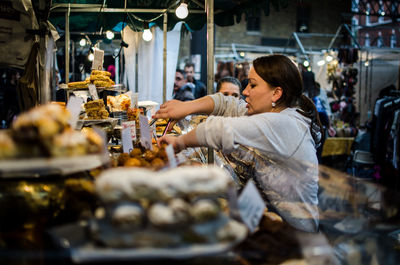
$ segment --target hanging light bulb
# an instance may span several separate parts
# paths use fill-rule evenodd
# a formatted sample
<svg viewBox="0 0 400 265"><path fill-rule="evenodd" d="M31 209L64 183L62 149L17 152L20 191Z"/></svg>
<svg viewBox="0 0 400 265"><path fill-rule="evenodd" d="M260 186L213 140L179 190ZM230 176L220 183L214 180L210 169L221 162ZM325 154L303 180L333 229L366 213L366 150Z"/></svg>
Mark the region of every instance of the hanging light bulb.
<svg viewBox="0 0 400 265"><path fill-rule="evenodd" d="M95 54L91 53L88 55L88 59L89 61L93 61L94 59L94 55Z"/></svg>
<svg viewBox="0 0 400 265"><path fill-rule="evenodd" d="M329 62L331 62L333 59L333 57L329 55L326 56L326 61Z"/></svg>
<svg viewBox="0 0 400 265"><path fill-rule="evenodd" d="M308 67L310 65L308 61L307 60L303 62L304 67Z"/></svg>
<svg viewBox="0 0 400 265"><path fill-rule="evenodd" d="M183 19L187 17L189 12L188 9L188 4L183 1L182 0L180 4L177 8L175 12L176 16L181 19Z"/></svg>
<svg viewBox="0 0 400 265"><path fill-rule="evenodd" d="M82 47L86 46L86 42L87 43L85 38L82 38L79 43L81 47L82 45Z"/></svg>
<svg viewBox="0 0 400 265"><path fill-rule="evenodd" d="M144 30L142 36L143 40L146 41L150 41L152 39L153 35L150 29L149 30L149 26L148 22L144 22Z"/></svg>
<svg viewBox="0 0 400 265"><path fill-rule="evenodd" d="M319 66L323 66L325 63L325 61L323 60L321 60L317 62L318 67Z"/></svg>
<svg viewBox="0 0 400 265"><path fill-rule="evenodd" d="M107 32L106 30L106 37L107 39L112 40L114 37L114 33L112 31L108 30Z"/></svg>

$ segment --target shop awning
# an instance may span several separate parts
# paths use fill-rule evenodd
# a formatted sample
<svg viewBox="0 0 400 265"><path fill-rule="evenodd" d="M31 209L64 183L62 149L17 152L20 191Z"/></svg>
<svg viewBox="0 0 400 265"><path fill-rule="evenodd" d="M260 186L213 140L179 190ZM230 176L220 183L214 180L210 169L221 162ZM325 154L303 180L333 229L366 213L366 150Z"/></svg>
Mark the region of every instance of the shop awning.
<svg viewBox="0 0 400 265"><path fill-rule="evenodd" d="M155 24L161 28L163 27L163 19L160 10L164 10L168 11L168 25L167 29L171 30L180 19L175 16L174 11L179 2L176 0L149 0L145 1L137 0L126 0L126 10L148 10L145 12L127 12L127 17L123 11L125 7L125 0L120 0L106 1L104 6L102 0L53 0L49 19L52 24L61 30L65 30L65 12L70 6L70 32L98 32L101 27L103 31L114 29L120 23L124 21L135 31L139 31L143 30L143 21L149 21ZM243 14L247 17L253 16L269 15L271 6L276 9L285 8L288 4L288 0L215 0L214 5L215 14L214 21L215 25L222 26L230 26L240 22ZM206 23L205 4L205 0L189 0L188 5L189 13L188 17L184 20L190 30L200 30ZM82 7L77 8L77 4Z"/></svg>

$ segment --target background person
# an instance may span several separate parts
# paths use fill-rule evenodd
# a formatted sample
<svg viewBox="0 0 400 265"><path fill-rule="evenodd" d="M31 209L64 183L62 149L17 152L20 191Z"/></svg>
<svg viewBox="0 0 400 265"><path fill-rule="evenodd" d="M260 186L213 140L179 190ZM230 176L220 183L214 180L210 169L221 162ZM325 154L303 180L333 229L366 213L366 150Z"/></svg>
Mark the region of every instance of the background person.
<svg viewBox="0 0 400 265"><path fill-rule="evenodd" d="M176 72L174 84L173 93L173 99L175 99L181 101L187 101L194 100L194 95L193 97L192 90L194 85L191 83L187 83L186 75L184 71L180 69L177 69Z"/></svg>
<svg viewBox="0 0 400 265"><path fill-rule="evenodd" d="M241 88L242 90L241 84L238 79L237 79L233 77L224 77L219 80L217 84L216 90L226 96L232 96L238 98L240 97L241 93Z"/></svg>
<svg viewBox="0 0 400 265"><path fill-rule="evenodd" d="M196 99L204 96L208 94L207 93L206 87L204 83L200 81L195 79L194 76L195 72L194 71L194 64L192 63L187 63L184 68L184 70L186 74L187 81L192 83L194 84L194 88L192 91L193 94L195 98Z"/></svg>

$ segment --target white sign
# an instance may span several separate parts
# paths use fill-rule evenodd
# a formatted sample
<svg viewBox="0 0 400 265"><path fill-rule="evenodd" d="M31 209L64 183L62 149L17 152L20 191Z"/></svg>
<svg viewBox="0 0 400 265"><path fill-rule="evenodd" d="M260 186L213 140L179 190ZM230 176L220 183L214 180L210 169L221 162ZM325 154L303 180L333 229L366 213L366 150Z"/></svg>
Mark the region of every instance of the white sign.
<svg viewBox="0 0 400 265"><path fill-rule="evenodd" d="M138 108L138 93L131 93L131 107L134 108Z"/></svg>
<svg viewBox="0 0 400 265"><path fill-rule="evenodd" d="M98 100L99 98L96 87L94 84L89 84L88 86L90 95L91 95L93 100Z"/></svg>
<svg viewBox="0 0 400 265"><path fill-rule="evenodd" d="M172 145L168 145L165 149L168 159L169 163L169 167L172 168L178 167L177 166L177 161L175 155L174 150Z"/></svg>
<svg viewBox="0 0 400 265"><path fill-rule="evenodd" d="M71 115L69 122L70 126L74 129L76 129L78 120L79 119L79 115L81 111L81 106L83 103L83 99L79 97L71 96L68 101L67 106L66 108L68 109Z"/></svg>
<svg viewBox="0 0 400 265"><path fill-rule="evenodd" d="M121 124L123 129L128 128L130 128L131 135L132 141L136 141L136 122L134 121L129 121L125 122L121 122L123 123Z"/></svg>
<svg viewBox="0 0 400 265"><path fill-rule="evenodd" d="M264 212L265 208L265 203L262 198L253 182L252 181L248 181L245 187L240 195L238 199L238 207L240 215L243 221L247 226L251 232L254 232L258 225Z"/></svg>
<svg viewBox="0 0 400 265"><path fill-rule="evenodd" d="M140 140L141 144L147 149L150 150L154 149L152 147L152 140L150 132L150 130L147 117L143 115L139 115L140 131Z"/></svg>
<svg viewBox="0 0 400 265"><path fill-rule="evenodd" d="M99 49L94 49L94 59L92 65L92 70L101 70L103 69L104 51Z"/></svg>
<svg viewBox="0 0 400 265"><path fill-rule="evenodd" d="M133 146L131 132L130 128L125 128L121 130L121 134L123 150L124 153L128 153L128 154L133 150Z"/></svg>

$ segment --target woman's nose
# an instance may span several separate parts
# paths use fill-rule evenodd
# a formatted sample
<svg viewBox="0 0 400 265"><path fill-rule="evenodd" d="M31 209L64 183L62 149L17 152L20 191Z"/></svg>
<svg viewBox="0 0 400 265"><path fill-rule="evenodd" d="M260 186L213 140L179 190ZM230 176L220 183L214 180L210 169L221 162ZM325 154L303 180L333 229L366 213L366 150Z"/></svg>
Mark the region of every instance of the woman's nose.
<svg viewBox="0 0 400 265"><path fill-rule="evenodd" d="M246 86L242 93L245 97L246 96L248 95L248 86Z"/></svg>

